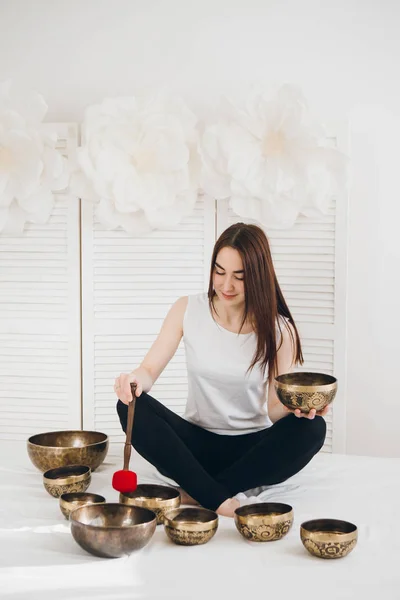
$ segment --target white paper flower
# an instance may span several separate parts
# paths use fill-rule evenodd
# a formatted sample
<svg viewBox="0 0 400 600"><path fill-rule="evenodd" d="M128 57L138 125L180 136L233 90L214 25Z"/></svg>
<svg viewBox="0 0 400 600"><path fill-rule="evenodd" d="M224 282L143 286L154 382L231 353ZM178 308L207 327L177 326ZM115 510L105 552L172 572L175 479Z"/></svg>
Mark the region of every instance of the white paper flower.
<svg viewBox="0 0 400 600"><path fill-rule="evenodd" d="M83 198L96 202L96 215L100 222L109 229L122 228L133 235L142 235L152 230L172 227L181 221L193 208L197 198L200 169L200 161L197 148L198 142L195 117L180 99L158 93L152 96L146 95L123 98L111 98L87 109L83 126L83 146L78 149L78 164L84 177L77 175L73 180L73 188Z"/></svg>
<svg viewBox="0 0 400 600"><path fill-rule="evenodd" d="M223 107L223 116L219 122L206 128L202 138L201 149L203 163L202 186L205 191L217 199L230 198L231 209L242 217L256 220L268 227L290 227L300 213L316 216L326 212L337 187L341 185L344 172L344 159L340 152L333 148L323 129L312 122L305 100L298 89L285 84L272 99L260 93L253 93L241 109L226 101Z"/></svg>
<svg viewBox="0 0 400 600"><path fill-rule="evenodd" d="M65 189L68 182L67 162L55 148L57 139L56 133L44 128L41 122L47 110L47 105L39 94L18 89L10 82L0 83L0 233L8 235L22 234L25 222L46 223L54 205L53 191Z"/></svg>

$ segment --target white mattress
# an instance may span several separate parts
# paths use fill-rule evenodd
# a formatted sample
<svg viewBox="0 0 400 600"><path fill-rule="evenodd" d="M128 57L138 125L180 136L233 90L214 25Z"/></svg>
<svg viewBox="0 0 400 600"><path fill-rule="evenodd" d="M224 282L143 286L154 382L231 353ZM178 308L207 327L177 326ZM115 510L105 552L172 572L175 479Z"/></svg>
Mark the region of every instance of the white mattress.
<svg viewBox="0 0 400 600"><path fill-rule="evenodd" d="M24 444L4 442L0 444L0 598L17 600L39 598L43 600L88 600L148 598L152 599L261 598L279 600L362 598L400 599L400 459L390 459L320 454L300 473L284 484L270 488L266 494L270 499L289 503L294 507L295 522L289 534L280 541L260 544L248 542L240 537L231 519L220 518L218 533L205 546L181 547L169 542L162 527L158 526L154 537L144 549L122 559L101 559L88 554L78 546L70 534L69 525L59 510L58 501L49 496L43 488L41 474L29 461ZM336 560L323 560L310 556L302 546L299 535L301 521L319 517L339 518L353 522L359 527L358 545L348 557ZM111 486L112 473L122 465L120 458L109 455L105 463L93 475L89 491L104 495L108 501L118 501L118 494ZM133 452L130 468L136 471L142 483L160 480L153 468Z"/></svg>

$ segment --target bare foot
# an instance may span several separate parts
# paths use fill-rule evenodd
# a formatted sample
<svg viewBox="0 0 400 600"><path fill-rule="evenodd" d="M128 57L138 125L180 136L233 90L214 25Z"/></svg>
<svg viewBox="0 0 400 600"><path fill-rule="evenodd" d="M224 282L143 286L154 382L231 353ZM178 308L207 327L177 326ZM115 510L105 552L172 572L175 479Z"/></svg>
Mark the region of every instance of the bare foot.
<svg viewBox="0 0 400 600"><path fill-rule="evenodd" d="M188 505L199 506L199 503L189 495L181 488L179 488L179 490L181 498L181 504L184 505Z"/></svg>
<svg viewBox="0 0 400 600"><path fill-rule="evenodd" d="M233 498L229 498L221 504L217 509L216 511L219 515L233 518L235 510L240 507L240 503L237 499Z"/></svg>

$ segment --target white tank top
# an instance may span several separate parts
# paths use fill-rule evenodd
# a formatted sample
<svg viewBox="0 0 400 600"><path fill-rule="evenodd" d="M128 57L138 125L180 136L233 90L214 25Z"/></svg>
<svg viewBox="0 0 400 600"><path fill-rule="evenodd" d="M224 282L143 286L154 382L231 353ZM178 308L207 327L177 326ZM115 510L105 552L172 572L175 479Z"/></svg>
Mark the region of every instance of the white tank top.
<svg viewBox="0 0 400 600"><path fill-rule="evenodd" d="M184 418L189 421L215 433L229 435L246 434L266 428L272 425L267 413L267 371L264 377L258 365L246 374L248 368L252 361L256 349L257 339L255 333L239 334L231 332L216 323L211 314L206 293L189 296L183 323L183 336L188 376L188 397Z"/></svg>

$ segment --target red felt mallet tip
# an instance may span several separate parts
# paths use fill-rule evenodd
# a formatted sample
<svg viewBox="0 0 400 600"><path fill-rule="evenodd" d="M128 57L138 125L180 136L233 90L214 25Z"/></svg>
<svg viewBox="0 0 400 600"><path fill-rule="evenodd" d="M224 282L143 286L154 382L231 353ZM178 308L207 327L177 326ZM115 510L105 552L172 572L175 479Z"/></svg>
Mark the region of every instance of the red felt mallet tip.
<svg viewBox="0 0 400 600"><path fill-rule="evenodd" d="M116 490L122 493L127 493L135 491L137 487L137 476L135 472L128 470L119 470L113 474L112 483L112 487Z"/></svg>
<svg viewBox="0 0 400 600"><path fill-rule="evenodd" d="M120 470L114 473L112 480L112 487L117 491L121 493L127 493L134 492L137 487L137 476L135 472L129 470L129 464L131 452L131 438L133 425L136 396L135 392L136 390L136 384L131 384L132 400L128 406L128 414L126 434L126 439L124 449L124 461L123 470Z"/></svg>

